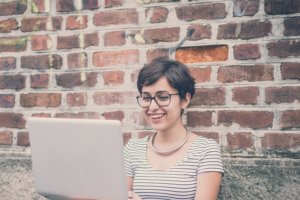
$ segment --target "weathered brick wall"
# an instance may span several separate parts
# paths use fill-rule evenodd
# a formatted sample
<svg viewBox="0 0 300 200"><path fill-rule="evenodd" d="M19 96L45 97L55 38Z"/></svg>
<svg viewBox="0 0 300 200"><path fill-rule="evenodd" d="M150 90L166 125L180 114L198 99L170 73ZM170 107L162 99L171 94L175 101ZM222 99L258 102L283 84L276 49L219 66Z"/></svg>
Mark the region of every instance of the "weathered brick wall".
<svg viewBox="0 0 300 200"><path fill-rule="evenodd" d="M228 159L227 172L234 172L233 166L237 163L253 165L252 159L261 159L268 166L272 163L285 167L292 167L292 177L296 178L293 182L299 183L299 170L294 166L299 166L300 128L300 0L213 0L209 1L171 0L43 0L6 0L0 2L0 150L2 159L26 158L30 160L30 152L26 120L29 116L118 119L122 122L125 138L142 137L152 132L145 122L135 101L137 91L135 86L138 69L145 63L158 56L165 55L186 63L195 77L197 84L196 94L191 105L183 116L188 128L200 134L217 140L222 147L223 157ZM243 189L235 190L228 184L223 197L238 197ZM13 186L5 189L8 199L14 199L12 190ZM294 189L284 196L300 194L300 190ZM280 194L279 189L270 193L269 197ZM182 45L177 44L186 38ZM2 174L2 180L8 177Z"/></svg>

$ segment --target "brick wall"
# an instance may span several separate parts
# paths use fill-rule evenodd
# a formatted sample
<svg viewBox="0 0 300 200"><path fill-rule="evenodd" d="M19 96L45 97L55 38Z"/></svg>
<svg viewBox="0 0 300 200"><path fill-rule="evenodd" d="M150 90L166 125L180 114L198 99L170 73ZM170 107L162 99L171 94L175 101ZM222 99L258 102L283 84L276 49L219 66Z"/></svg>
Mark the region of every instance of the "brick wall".
<svg viewBox="0 0 300 200"><path fill-rule="evenodd" d="M117 119L122 122L125 138L142 137L152 132L141 116L140 110L135 101L137 72L141 66L158 56L165 55L186 63L195 77L197 84L196 94L189 108L183 116L188 128L204 136L217 140L222 147L224 157L255 158L277 157L281 159L288 158L299 158L300 140L300 0L213 0L209 1L173 0L47 0L0 1L0 151L5 154L29 155L29 144L26 120L29 116Z"/></svg>
<svg viewBox="0 0 300 200"><path fill-rule="evenodd" d="M216 139L224 148L224 153L240 156L261 156L265 154L278 154L285 153L284 156L291 156L299 150L300 106L299 108L300 92L299 80L300 76L300 1L267 0L263 1L256 0L214 1L207 3L195 1L126 1L118 0L96 1L31 0L33 1L9 1L0 3L0 74L0 145L6 151L24 151L24 146L29 146L26 119L30 116L92 118L118 119L122 121L124 132L134 137L144 136L149 129L142 118L134 97L137 93L135 86L137 71L143 64L160 55L168 55L187 64L197 81L197 91L190 107L184 116L187 126L202 135ZM186 36L186 41L176 49L175 48Z"/></svg>
<svg viewBox="0 0 300 200"><path fill-rule="evenodd" d="M263 1L256 0L214 1L207 3L196 1L142 1L108 0L104 1L90 0L86 1L64 0L30 0L26 1L9 1L0 3L0 109L0 140L1 148L8 152L12 151L23 152L29 144L25 120L30 116L117 119L121 121L127 137L140 137L150 132L142 117L134 98L137 93L135 86L137 71L143 64L160 55L168 55L187 64L197 81L196 95L184 116L187 126L202 135L216 139L222 145L225 155L254 157L269 154L292 156L299 151L300 141L299 129L300 125L300 82L300 1L267 0Z"/></svg>

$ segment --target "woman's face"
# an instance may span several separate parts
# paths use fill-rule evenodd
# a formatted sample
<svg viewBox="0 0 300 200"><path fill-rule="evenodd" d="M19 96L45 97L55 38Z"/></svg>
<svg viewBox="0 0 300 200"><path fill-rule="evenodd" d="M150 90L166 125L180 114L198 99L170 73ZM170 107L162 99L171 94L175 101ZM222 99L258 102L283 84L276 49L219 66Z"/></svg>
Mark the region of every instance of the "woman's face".
<svg viewBox="0 0 300 200"><path fill-rule="evenodd" d="M148 86L144 86L142 89L142 96L149 99L151 103L148 108L143 108L144 114L148 122L152 127L158 131L165 131L178 125L178 123L182 124L181 117L181 109L186 108L190 100L189 94L185 99L181 100L178 94L178 91L172 87L170 85L165 77L162 77L153 84ZM156 96L156 100L160 104L164 106L159 106L155 100L149 98ZM175 94L170 96L167 94ZM167 97L171 97L168 101Z"/></svg>

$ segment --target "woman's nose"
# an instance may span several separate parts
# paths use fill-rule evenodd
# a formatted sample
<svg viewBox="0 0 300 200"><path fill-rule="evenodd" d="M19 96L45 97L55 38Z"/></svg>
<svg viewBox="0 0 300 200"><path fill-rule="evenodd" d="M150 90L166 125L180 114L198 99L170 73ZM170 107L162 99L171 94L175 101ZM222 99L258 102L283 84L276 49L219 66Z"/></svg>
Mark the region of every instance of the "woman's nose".
<svg viewBox="0 0 300 200"><path fill-rule="evenodd" d="M150 103L149 108L150 109L158 109L159 107L158 103L156 101L154 97Z"/></svg>

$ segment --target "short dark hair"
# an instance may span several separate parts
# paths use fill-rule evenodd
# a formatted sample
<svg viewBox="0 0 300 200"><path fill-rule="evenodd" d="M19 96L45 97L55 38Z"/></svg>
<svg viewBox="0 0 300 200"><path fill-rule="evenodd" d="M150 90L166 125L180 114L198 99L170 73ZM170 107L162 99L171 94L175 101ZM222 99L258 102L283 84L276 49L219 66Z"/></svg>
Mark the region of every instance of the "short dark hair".
<svg viewBox="0 0 300 200"><path fill-rule="evenodd" d="M143 86L148 86L153 84L159 79L164 76L165 76L168 82L173 88L177 90L181 99L185 98L187 93L190 93L192 98L195 92L195 79L191 75L186 65L185 65L178 61L165 57L160 57L155 59L149 64L145 64L143 68L139 72L137 83L137 89L141 95Z"/></svg>

